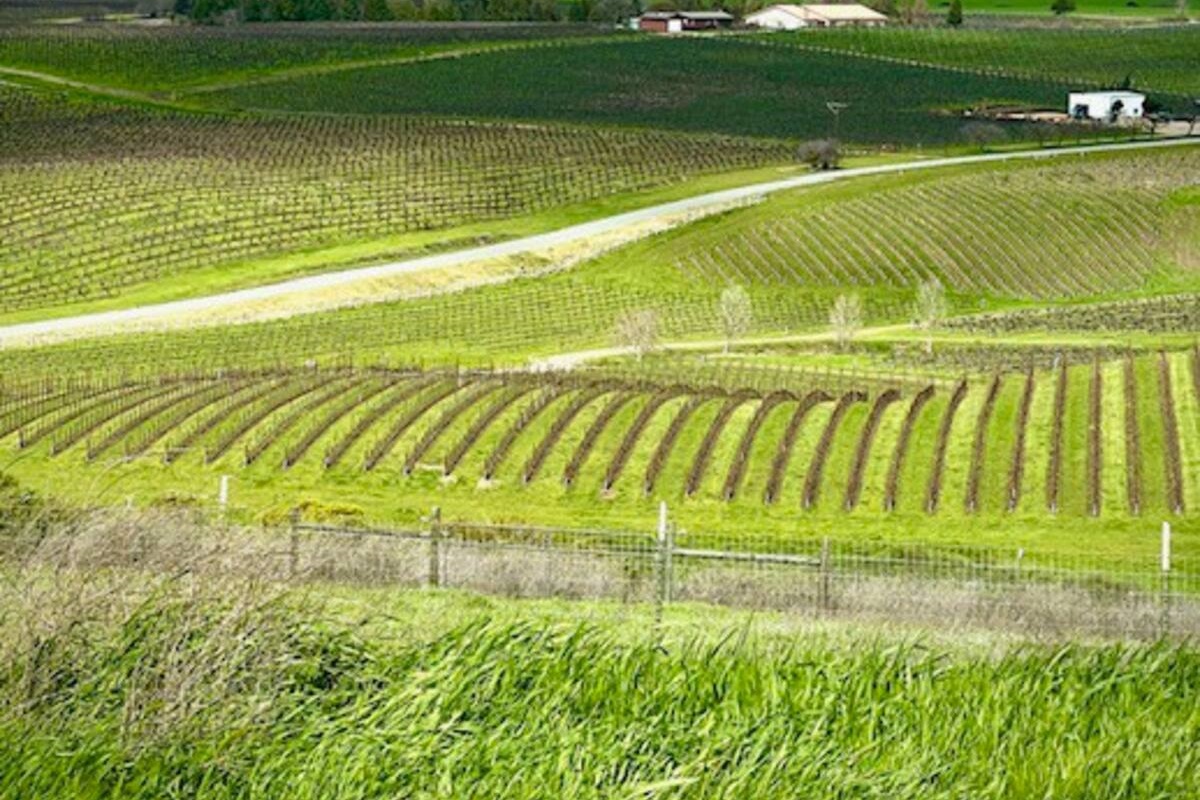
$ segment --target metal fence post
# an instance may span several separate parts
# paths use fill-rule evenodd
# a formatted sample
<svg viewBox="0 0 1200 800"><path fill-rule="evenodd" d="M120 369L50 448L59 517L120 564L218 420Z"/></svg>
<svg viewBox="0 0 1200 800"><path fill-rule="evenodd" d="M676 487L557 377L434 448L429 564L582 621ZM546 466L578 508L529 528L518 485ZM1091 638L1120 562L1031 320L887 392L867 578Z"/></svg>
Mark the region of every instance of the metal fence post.
<svg viewBox="0 0 1200 800"><path fill-rule="evenodd" d="M1171 562L1171 527L1169 522L1163 521L1161 530L1160 553L1160 607L1161 611L1160 632L1162 636L1169 636L1171 629L1171 605L1170 584Z"/></svg>
<svg viewBox="0 0 1200 800"><path fill-rule="evenodd" d="M821 545L819 565L818 604L818 610L823 615L831 608L830 541L828 537L823 537Z"/></svg>
<svg viewBox="0 0 1200 800"><path fill-rule="evenodd" d="M428 572L428 585L432 587L441 587L443 582L441 565L442 559L442 548L441 544L442 534L440 522L441 518L440 507L434 507L429 517L429 536L430 542Z"/></svg>
<svg viewBox="0 0 1200 800"><path fill-rule="evenodd" d="M662 607L671 601L672 565L671 561L672 537L668 514L668 507L666 501L660 501L657 533L657 558L658 576L657 599L657 616L661 619Z"/></svg>
<svg viewBox="0 0 1200 800"><path fill-rule="evenodd" d="M290 511L288 567L288 577L290 581L295 578L298 571L299 551L299 529L300 513L298 508Z"/></svg>

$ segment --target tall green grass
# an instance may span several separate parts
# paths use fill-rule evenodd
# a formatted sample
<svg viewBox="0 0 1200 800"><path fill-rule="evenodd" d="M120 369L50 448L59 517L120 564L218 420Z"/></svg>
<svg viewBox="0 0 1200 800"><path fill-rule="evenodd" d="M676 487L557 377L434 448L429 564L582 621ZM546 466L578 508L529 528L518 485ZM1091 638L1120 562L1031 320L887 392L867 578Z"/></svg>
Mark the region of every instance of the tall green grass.
<svg viewBox="0 0 1200 800"><path fill-rule="evenodd" d="M1154 798L1195 796L1200 789L1200 652L1175 646L1007 646L997 649L862 636L771 634L759 629L668 631L611 619L588 623L496 612L495 600L436 633L378 614L401 607L378 591L358 604L267 597L247 586L168 586L146 599L88 622L55 610L52 624L33 626L0 649L0 797L576 798L691 797L987 798ZM410 602L440 604L434 595L409 595ZM374 621L364 628L358 614L370 607Z"/></svg>

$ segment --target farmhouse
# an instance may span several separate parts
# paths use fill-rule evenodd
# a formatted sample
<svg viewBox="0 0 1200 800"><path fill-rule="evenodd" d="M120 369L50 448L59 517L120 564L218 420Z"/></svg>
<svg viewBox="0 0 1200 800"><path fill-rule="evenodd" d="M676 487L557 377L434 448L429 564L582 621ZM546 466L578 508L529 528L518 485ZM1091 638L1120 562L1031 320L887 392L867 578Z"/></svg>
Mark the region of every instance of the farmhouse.
<svg viewBox="0 0 1200 800"><path fill-rule="evenodd" d="M1105 90L1103 91L1079 92L1068 93L1067 113L1073 118L1098 120L1112 123L1124 119L1140 119L1144 112L1145 94L1126 90Z"/></svg>
<svg viewBox="0 0 1200 800"><path fill-rule="evenodd" d="M657 11L645 13L634 19L636 28L643 31L662 33L678 33L721 29L731 27L734 17L724 11Z"/></svg>
<svg viewBox="0 0 1200 800"><path fill-rule="evenodd" d="M887 21L886 16L863 5L855 3L844 4L809 4L803 5L781 4L769 6L746 17L746 23L751 26L775 30L792 30L808 27L845 27L850 26L873 27L885 25Z"/></svg>

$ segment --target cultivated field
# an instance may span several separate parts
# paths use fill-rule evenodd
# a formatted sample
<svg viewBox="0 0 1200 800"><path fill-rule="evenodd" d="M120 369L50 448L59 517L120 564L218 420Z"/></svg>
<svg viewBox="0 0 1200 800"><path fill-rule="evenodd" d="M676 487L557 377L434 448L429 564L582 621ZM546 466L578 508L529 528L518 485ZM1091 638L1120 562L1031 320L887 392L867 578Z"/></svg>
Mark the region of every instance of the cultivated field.
<svg viewBox="0 0 1200 800"><path fill-rule="evenodd" d="M1200 31L1191 25L1112 30L1103 28L1059 29L1032 26L1016 30L1007 28L954 30L949 28L899 27L880 29L845 29L762 36L764 43L808 49L827 49L961 71L1056 81L1069 86L1115 85L1127 80L1140 90L1170 95L1165 101L1186 111L1189 98L1200 90Z"/></svg>
<svg viewBox="0 0 1200 800"><path fill-rule="evenodd" d="M1195 26L1072 20L1171 15L1161 0L1080 0L1079 13L1048 24L1048 0L993 0L967 9L965 27L905 23L905 3L888 29L652 36L614 25L619 3L369 0L347 12L319 0L180 3L0 0L0 798L638 798L1155 799L1198 796L1200 532L1200 148L1182 138L1200 86ZM1064 110L1068 89L1143 88L1171 125L1015 121L1023 110ZM239 22L334 14L457 20L438 24ZM610 19L610 24L528 24L530 18Z"/></svg>
<svg viewBox="0 0 1200 800"><path fill-rule="evenodd" d="M645 371L605 370L591 377L396 371L286 371L160 381L105 381L14 389L2 412L2 432L23 455L11 469L34 487L61 480L64 469L79 474L82 493L95 485L88 475L114 474L143 502L212 502L198 487L215 486L217 474L233 473L248 512L281 487L328 502L350 504L378 521L412 518L434 504L494 521L514 522L511 501L520 497L520 519L560 520L564 510L584 520L648 519L656 499L669 499L683 519L713 525L786 526L799 517L828 528L873 528L882 518L912 524L945 517L1024 527L1036 520L1104 519L1110 532L1144 527L1139 518L1175 517L1185 533L1200 500L1200 352L1194 349L1040 368L924 383L920 376L790 371L759 376L771 389L741 388L735 372L655 384ZM365 500L399 484L405 496L383 508Z"/></svg>
<svg viewBox="0 0 1200 800"><path fill-rule="evenodd" d="M0 211L0 312L18 312L113 298L140 288L145 296L201 294L232 285L260 282L306 268L293 260L261 265L271 257L391 238L393 253L419 249L425 242L403 240L403 235L528 215L611 196L677 183L703 174L793 161L793 153L784 143L646 131L623 131L426 118L232 118L131 108L0 86L0 189L8 200ZM459 232L463 240L485 231Z"/></svg>
<svg viewBox="0 0 1200 800"><path fill-rule="evenodd" d="M960 109L997 102L1058 107L1062 89L1040 80L958 73L916 65L900 65L854 55L762 46L754 39L734 38L687 41L623 37L562 47L487 52L453 61L435 61L334 72L236 88L209 95L210 101L242 108L384 114L424 113L631 125L781 138L812 138L830 134L832 120L824 105L829 99L850 103L841 120L840 136L856 144L908 146L962 143ZM1013 138L1032 138L1032 130L1020 124L1010 126ZM407 91L393 91L402 82Z"/></svg>

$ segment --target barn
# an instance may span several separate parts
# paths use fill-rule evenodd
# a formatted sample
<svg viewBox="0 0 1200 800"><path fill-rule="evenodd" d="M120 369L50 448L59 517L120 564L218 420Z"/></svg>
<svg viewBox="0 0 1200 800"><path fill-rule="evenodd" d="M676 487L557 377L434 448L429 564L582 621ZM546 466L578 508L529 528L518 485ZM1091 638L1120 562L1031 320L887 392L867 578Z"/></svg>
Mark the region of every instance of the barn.
<svg viewBox="0 0 1200 800"><path fill-rule="evenodd" d="M1067 113L1074 119L1089 119L1107 122L1116 122L1122 119L1139 119L1143 116L1146 96L1142 93L1126 90L1106 90L1102 91L1072 92L1068 95Z"/></svg>
<svg viewBox="0 0 1200 800"><path fill-rule="evenodd" d="M747 25L772 30L793 30L809 27L845 27L850 26L873 27L885 25L888 21L886 16L863 5L855 3L839 4L808 4L804 5L778 4L767 7L745 17Z"/></svg>
<svg viewBox="0 0 1200 800"><path fill-rule="evenodd" d="M723 29L731 26L734 19L732 15L723 11L656 11L645 13L636 18L636 29L644 31L670 34Z"/></svg>

